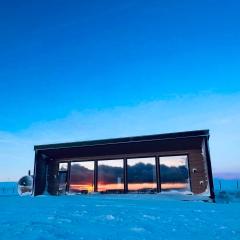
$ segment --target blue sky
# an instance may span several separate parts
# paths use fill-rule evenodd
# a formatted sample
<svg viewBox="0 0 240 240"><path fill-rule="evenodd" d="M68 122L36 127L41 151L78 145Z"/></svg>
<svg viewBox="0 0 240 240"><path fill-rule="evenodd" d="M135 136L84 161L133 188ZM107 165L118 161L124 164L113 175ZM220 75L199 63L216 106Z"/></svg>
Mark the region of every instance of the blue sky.
<svg viewBox="0 0 240 240"><path fill-rule="evenodd" d="M0 153L1 171L0 180L17 178L33 167L33 144L103 138L209 128L211 132L211 145L213 168L215 172L240 172L239 156L240 128L239 124L240 96L240 3L236 1L149 1L144 0L102 1L5 1L0 3L0 91ZM15 170L10 169L14 164Z"/></svg>

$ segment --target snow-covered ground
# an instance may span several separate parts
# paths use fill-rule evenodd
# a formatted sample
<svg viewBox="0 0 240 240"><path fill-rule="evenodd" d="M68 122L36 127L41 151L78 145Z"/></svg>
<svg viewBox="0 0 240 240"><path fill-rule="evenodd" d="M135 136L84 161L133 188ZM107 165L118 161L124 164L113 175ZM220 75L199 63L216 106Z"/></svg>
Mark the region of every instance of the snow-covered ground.
<svg viewBox="0 0 240 240"><path fill-rule="evenodd" d="M229 240L240 239L240 203L211 203L192 201L185 201L175 200L166 196L164 197L157 194L153 195L88 195L74 196L52 197L48 196L30 197L4 196L0 197L0 239L36 239L40 240L47 239L90 239L112 239L136 240L149 239L182 239L186 240L191 239L220 239Z"/></svg>

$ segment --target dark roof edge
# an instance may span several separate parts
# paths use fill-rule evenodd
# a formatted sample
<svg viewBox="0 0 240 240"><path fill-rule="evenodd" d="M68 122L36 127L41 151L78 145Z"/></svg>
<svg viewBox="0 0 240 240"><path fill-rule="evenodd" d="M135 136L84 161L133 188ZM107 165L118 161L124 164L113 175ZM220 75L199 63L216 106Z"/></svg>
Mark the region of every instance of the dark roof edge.
<svg viewBox="0 0 240 240"><path fill-rule="evenodd" d="M36 145L34 146L34 150L40 150L53 149L61 148L82 147L86 146L103 145L112 144L123 143L132 142L151 141L155 140L174 139L179 138L200 137L208 137L209 139L209 130L196 130L194 131L176 132L172 133L168 133L149 135L136 136L119 138L115 138L96 140L79 141L75 142L60 143L41 145Z"/></svg>

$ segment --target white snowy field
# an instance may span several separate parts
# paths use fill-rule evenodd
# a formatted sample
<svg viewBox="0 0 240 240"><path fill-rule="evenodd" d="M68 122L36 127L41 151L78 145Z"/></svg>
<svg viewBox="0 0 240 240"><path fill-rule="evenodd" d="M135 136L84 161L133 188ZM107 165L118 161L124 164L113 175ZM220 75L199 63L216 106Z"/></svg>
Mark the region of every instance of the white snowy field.
<svg viewBox="0 0 240 240"><path fill-rule="evenodd" d="M231 203L227 204L219 203L209 203L203 202L174 200L160 195L87 195L55 197L48 196L30 197L6 196L0 197L0 239L36 239L40 240L47 239L90 239L112 239L140 240L147 239L195 239L220 239L229 240L240 239L240 203Z"/></svg>

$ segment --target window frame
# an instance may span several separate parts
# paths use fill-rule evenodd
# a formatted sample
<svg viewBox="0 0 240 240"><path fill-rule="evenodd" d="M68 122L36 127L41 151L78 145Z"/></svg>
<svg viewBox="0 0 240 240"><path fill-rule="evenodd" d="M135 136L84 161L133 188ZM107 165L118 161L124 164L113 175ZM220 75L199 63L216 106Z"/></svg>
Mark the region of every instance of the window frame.
<svg viewBox="0 0 240 240"><path fill-rule="evenodd" d="M95 156L89 158L85 157L81 158L77 158L67 159L68 158L59 159L58 163L68 163L68 171L67 188L66 192L70 193L74 193L75 192L71 192L70 188L71 178L71 165L75 163L90 162L94 162L93 179L94 192L99 192L98 189L98 163L99 161L118 160L122 160L123 162L123 175L124 193L129 193L128 186L128 160L133 159L150 158L154 158L156 180L155 178L156 187L153 192L163 192L161 188L161 173L160 166L161 162L160 159L161 157L182 156L186 156L187 158L187 162L189 182L189 191L192 191L192 181L191 176L190 161L189 152L187 151L182 151L178 153L164 152L165 153L157 152L150 153L134 154L125 154L102 156L99 157Z"/></svg>
<svg viewBox="0 0 240 240"><path fill-rule="evenodd" d="M159 182L160 192L164 192L162 190L161 184L162 186L161 177L161 167L160 169L161 162L160 158L163 157L173 157L182 156L186 156L186 160L188 173L189 187L188 191L192 192L192 185L191 178L190 163L189 165L190 160L189 153L171 154L170 153L168 154L158 155L158 160L159 164L158 168L159 166Z"/></svg>

